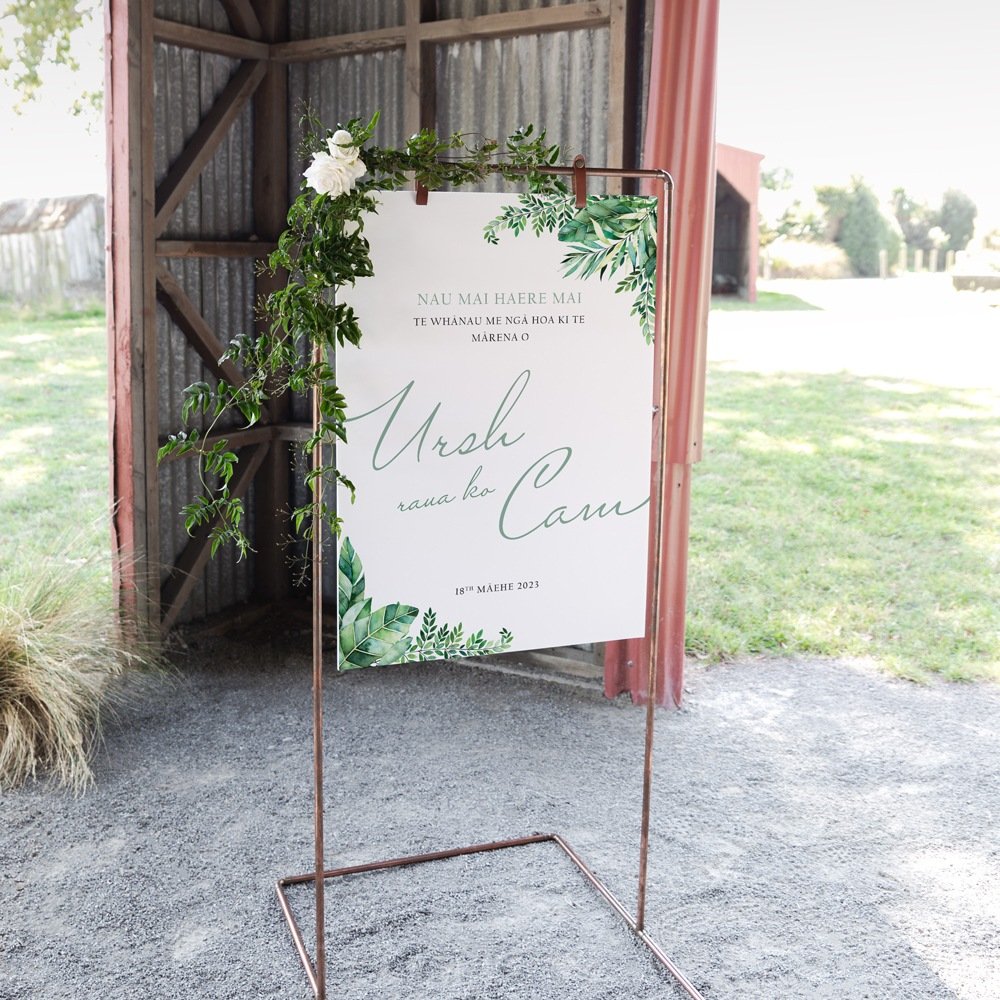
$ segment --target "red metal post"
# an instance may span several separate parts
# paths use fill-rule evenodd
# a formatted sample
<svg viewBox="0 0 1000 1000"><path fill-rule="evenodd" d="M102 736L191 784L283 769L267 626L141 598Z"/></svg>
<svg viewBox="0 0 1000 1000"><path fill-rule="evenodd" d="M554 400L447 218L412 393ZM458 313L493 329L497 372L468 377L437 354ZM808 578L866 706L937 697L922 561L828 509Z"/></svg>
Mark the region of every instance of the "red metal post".
<svg viewBox="0 0 1000 1000"><path fill-rule="evenodd" d="M691 466L701 458L707 322L710 296L715 187L715 97L719 0L675 0L656 5L644 159L644 168L669 170L676 183L672 229L672 262L668 304L670 333L667 348L668 407L666 421L668 463L662 470L654 457L651 482L662 475L667 486L662 537L659 622L662 657L655 699L658 704L680 704L682 696ZM610 698L627 691L638 704L647 701L648 632L646 638L607 643L605 658L605 693Z"/></svg>

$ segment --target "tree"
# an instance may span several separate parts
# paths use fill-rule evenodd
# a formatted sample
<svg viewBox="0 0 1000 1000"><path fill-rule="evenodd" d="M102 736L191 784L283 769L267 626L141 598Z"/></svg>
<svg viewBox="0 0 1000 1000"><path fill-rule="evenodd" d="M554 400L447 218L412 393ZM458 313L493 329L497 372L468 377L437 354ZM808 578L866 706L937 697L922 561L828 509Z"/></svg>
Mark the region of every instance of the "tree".
<svg viewBox="0 0 1000 1000"><path fill-rule="evenodd" d="M875 193L857 176L848 189L829 186L817 188L817 197L827 214L827 232L829 237L845 251L855 273L860 276L876 276L880 273L879 262L880 251L886 250L890 259L894 259L899 252L900 237L882 212Z"/></svg>
<svg viewBox="0 0 1000 1000"><path fill-rule="evenodd" d="M848 189L829 185L815 187L817 200L825 213L825 237L835 243L840 243L840 232L842 224L848 210L851 194Z"/></svg>
<svg viewBox="0 0 1000 1000"><path fill-rule="evenodd" d="M760 188L761 194L758 201L758 219L759 241L761 247L766 247L782 234L778 212L786 199L779 197L777 193L790 190L793 174L787 167L775 167L761 172L760 177Z"/></svg>
<svg viewBox="0 0 1000 1000"><path fill-rule="evenodd" d="M947 235L946 249L956 251L964 250L973 236L977 207L970 197L962 192L954 189L948 189L943 196L942 203L936 219L937 224Z"/></svg>
<svg viewBox="0 0 1000 1000"><path fill-rule="evenodd" d="M778 166L762 171L760 178L760 185L762 189L773 191L782 191L790 189L793 178L793 173L789 168Z"/></svg>
<svg viewBox="0 0 1000 1000"><path fill-rule="evenodd" d="M928 251L933 248L930 233L936 222L935 214L927 205L912 198L901 187L894 190L892 196L892 204L893 212L901 230L903 238L907 246Z"/></svg>
<svg viewBox="0 0 1000 1000"><path fill-rule="evenodd" d="M80 68L72 50L73 36L92 19L100 7L99 0L8 0L0 8L0 82L13 90L18 97L21 106L35 98L43 82L43 69L59 65L66 66L75 71ZM92 103L99 100L99 95L85 94L84 99ZM79 100L74 107L78 111L82 106Z"/></svg>

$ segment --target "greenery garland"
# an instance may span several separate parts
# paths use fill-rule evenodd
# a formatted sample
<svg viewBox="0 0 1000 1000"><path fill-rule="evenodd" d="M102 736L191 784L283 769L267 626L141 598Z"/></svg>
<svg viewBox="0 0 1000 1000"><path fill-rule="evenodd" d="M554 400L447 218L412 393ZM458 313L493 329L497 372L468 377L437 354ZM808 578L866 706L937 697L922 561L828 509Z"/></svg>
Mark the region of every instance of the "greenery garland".
<svg viewBox="0 0 1000 1000"><path fill-rule="evenodd" d="M565 194L566 188L557 176L543 171L559 161L559 146L546 144L546 135L528 124L502 141L487 139L470 144L467 136L457 132L444 140L428 129L411 136L402 150L366 145L379 121L377 112L367 124L356 118L330 132L314 116L306 114L307 137L302 151L313 158L298 196L289 209L286 228L266 264L270 274L288 273L288 282L260 304L268 325L264 332L237 336L220 359L239 365L246 376L240 385L199 381L185 388L182 417L185 426L197 419L209 421L205 431L195 427L171 435L158 452L158 461L190 453L197 456L201 492L181 509L186 530L208 529L213 556L223 543L234 543L241 559L252 548L243 528L245 512L242 500L230 491L239 458L218 428L223 419L236 414L248 428L258 422L269 401L289 392L307 397L318 389L320 422L304 446L309 453L323 445L346 440L346 400L337 385L327 354L336 347L359 346L363 334L353 307L336 301L335 290L374 273L364 225L367 214L378 210L376 192L398 190L415 180L429 190L480 183L493 174L525 182L534 194ZM317 477L330 476L354 494L354 486L331 462L310 468L304 483L311 488ZM290 512L297 533L309 538L313 530L311 501ZM334 531L340 530L340 517L324 502L319 513ZM320 346L322 361L313 361L313 346Z"/></svg>

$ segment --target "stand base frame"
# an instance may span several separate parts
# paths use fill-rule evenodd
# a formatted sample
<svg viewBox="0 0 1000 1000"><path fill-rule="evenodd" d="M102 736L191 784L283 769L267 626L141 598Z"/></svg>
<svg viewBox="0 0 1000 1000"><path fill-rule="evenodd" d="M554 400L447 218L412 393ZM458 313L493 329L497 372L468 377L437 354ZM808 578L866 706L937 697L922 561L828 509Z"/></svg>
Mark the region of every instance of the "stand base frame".
<svg viewBox="0 0 1000 1000"><path fill-rule="evenodd" d="M686 994L694 1000L704 1000L702 995L649 935L618 899L593 872L566 840L556 833L547 833L444 850L328 870L322 873L323 881L344 876L404 867L480 853L485 853L523 846L550 843L557 845L576 866L585 878L623 920ZM317 1000L326 1000L325 989L307 950L302 932L297 923L286 894L288 887L317 881L314 872L280 878L276 884L278 900L288 925L298 954Z"/></svg>

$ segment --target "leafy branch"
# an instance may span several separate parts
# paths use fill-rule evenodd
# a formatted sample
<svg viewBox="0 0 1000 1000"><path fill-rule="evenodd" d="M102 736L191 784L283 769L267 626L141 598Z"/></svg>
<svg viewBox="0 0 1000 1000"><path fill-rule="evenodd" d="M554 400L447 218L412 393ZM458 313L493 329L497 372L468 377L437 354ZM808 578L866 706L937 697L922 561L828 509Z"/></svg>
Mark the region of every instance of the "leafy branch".
<svg viewBox="0 0 1000 1000"><path fill-rule="evenodd" d="M82 69L74 51L74 39L85 33L100 13L101 5L97 0L6 0L0 6L0 83L15 97L14 110L22 114L29 103L37 98L43 84L43 69L62 65L75 73ZM103 102L99 84L98 89L81 93L71 104L72 114L79 114L88 109L97 111Z"/></svg>
<svg viewBox="0 0 1000 1000"><path fill-rule="evenodd" d="M303 396L318 392L319 424L304 446L308 453L346 438L346 401L326 356L331 348L361 345L362 329L354 308L336 299L336 291L374 273L369 244L365 236L365 218L378 209L377 192L401 189L415 179L429 189L478 183L495 174L527 182L533 192L558 194L566 189L560 180L543 170L559 161L559 150L529 124L503 140L479 139L458 132L442 139L426 128L409 139L402 150L366 145L378 123L378 112L366 123L354 118L343 127L364 164L366 175L337 196L316 192L305 185L289 209L286 226L264 268L270 275L287 274L287 282L259 304L262 330L235 337L220 360L233 363L245 375L241 384L197 382L186 389L181 418L186 427L195 419L210 421L207 429L190 428L170 436L159 452L159 461L190 453L197 458L201 490L183 509L187 531L210 526L213 554L223 542L234 542L241 558L252 548L243 528L243 503L232 494L231 484L238 457L216 433L221 421L236 415L247 428L260 421L268 403L288 392ZM339 132L327 130L308 112L303 120L308 132L301 152L317 154ZM330 462L308 472L304 481L311 489L319 479L339 481L354 497L354 485ZM290 512L295 531L307 537L313 532L313 504L307 503ZM336 532L341 523L334 510L323 504L319 516ZM317 346L322 360L313 360Z"/></svg>
<svg viewBox="0 0 1000 1000"><path fill-rule="evenodd" d="M570 199L561 194L546 195L534 194L525 194L515 204L505 205L499 216L490 221L484 228L484 239L494 245L499 245L499 231L507 229L519 236L528 225L536 236L545 231L551 232L560 229L573 218L574 205Z"/></svg>

